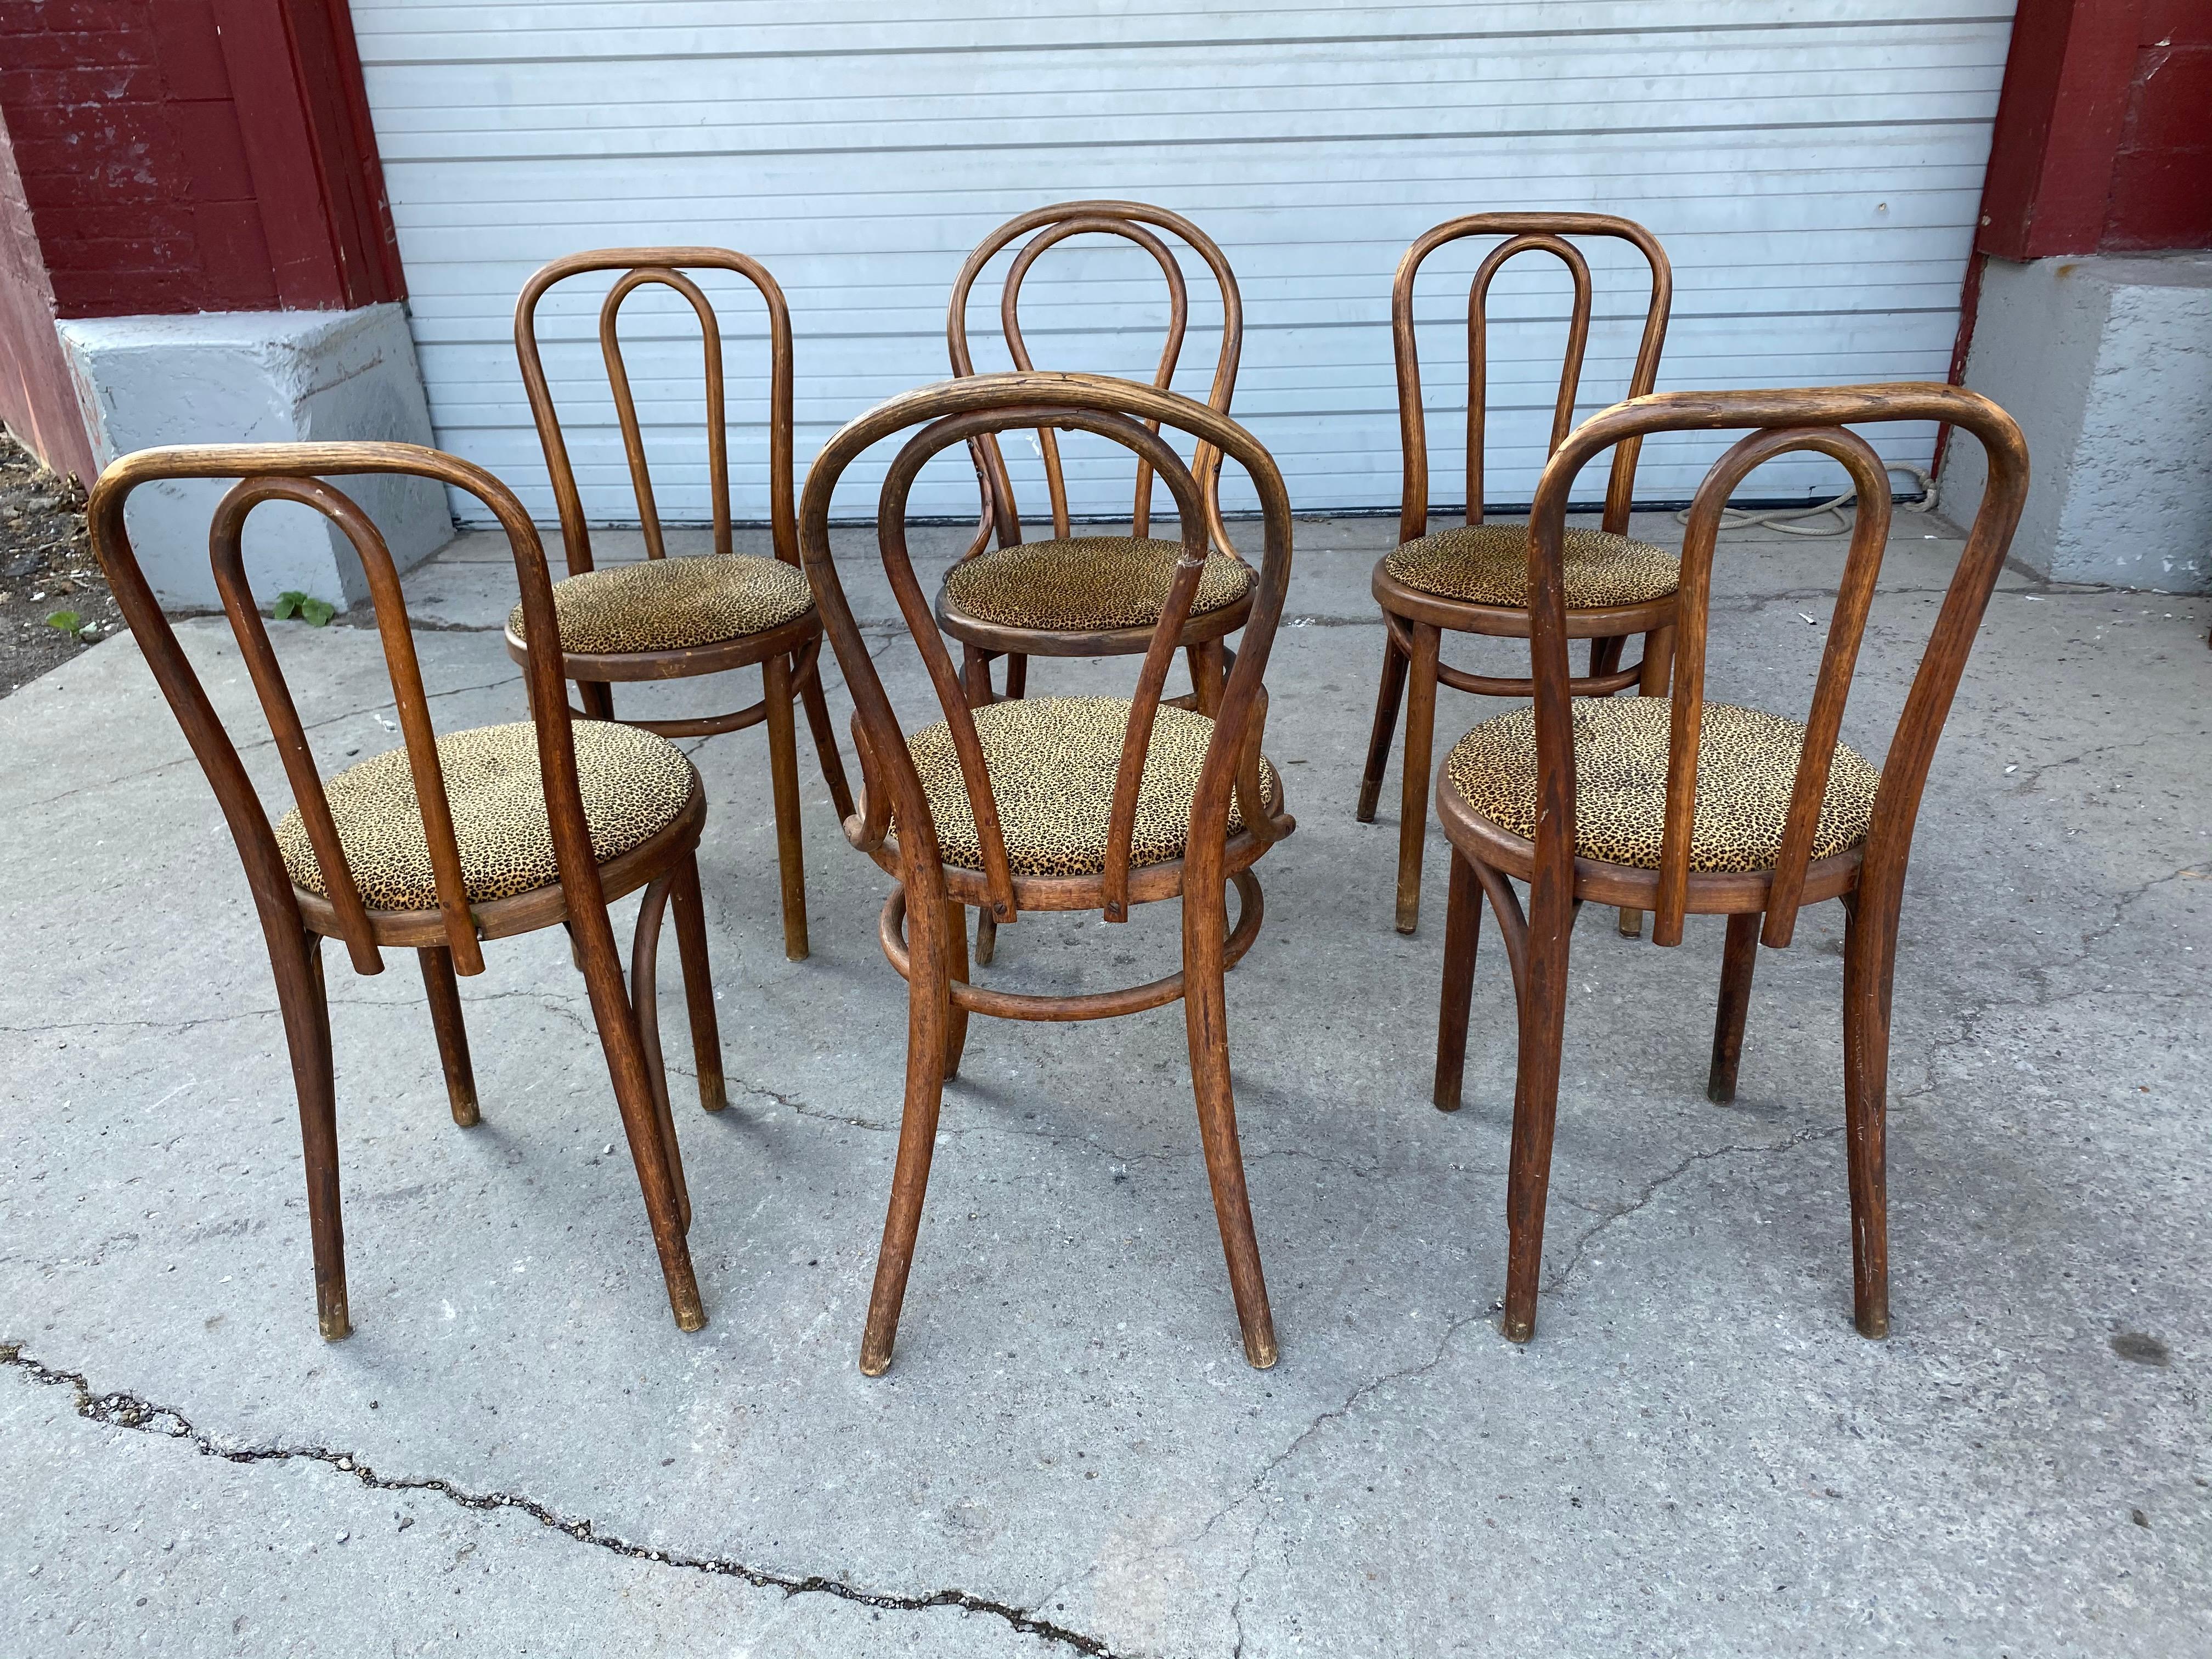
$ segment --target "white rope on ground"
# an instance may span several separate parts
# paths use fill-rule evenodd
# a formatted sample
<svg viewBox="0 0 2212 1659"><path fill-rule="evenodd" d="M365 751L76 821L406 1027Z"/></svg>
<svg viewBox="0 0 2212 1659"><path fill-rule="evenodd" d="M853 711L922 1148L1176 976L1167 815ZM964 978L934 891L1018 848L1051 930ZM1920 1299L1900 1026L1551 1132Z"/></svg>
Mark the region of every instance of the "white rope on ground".
<svg viewBox="0 0 2212 1659"><path fill-rule="evenodd" d="M1853 515L1846 510L1855 503L1856 491L1851 489L1826 502L1802 507L1759 511L1724 507L1720 516L1721 528L1764 527L1787 534L1810 537L1829 537L1848 533L1852 527ZM1938 495L1936 482L1929 472L1908 464L1891 463L1885 469L1889 473L1910 474L1921 486L1922 495L1918 500L1895 502L1895 510L1917 514L1929 514L1936 508ZM1832 517L1833 523L1815 526L1799 522L1826 516ZM1674 514L1678 523L1687 524L1690 509L1683 508Z"/></svg>

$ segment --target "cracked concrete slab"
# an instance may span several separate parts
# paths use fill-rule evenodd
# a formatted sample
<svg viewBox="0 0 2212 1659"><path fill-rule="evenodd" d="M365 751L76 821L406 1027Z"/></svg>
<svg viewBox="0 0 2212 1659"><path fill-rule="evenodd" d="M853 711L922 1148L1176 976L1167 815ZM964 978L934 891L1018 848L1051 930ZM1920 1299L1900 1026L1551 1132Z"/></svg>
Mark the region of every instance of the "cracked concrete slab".
<svg viewBox="0 0 2212 1659"><path fill-rule="evenodd" d="M1840 1148L1839 917L1817 906L1790 951L1761 952L1736 1105L1703 1099L1719 926L1662 952L1587 912L1577 935L1541 1330L1526 1351L1497 1336L1512 1021L1495 945L1480 962L1464 1111L1427 1105L1444 859L1432 833L1425 924L1410 940L1391 931L1396 768L1377 824L1351 820L1382 641L1365 584L1389 520L1303 520L1269 737L1301 830L1267 860L1267 929L1230 985L1238 1108L1284 1359L1264 1375L1243 1365L1204 1181L1176 1010L1069 1029L978 1022L946 1113L895 1369L872 1382L854 1364L896 1136L904 995L873 939L884 878L843 842L805 764L812 961L782 961L761 732L690 744L713 801L702 854L732 1106L710 1120L676 1086L709 1327L688 1337L671 1324L579 980L552 939L501 940L465 988L485 1121L452 1127L415 975L331 973L355 1337L315 1337L295 1115L269 976L221 816L128 639L107 642L0 703L8 878L0 897L0 1020L10 1056L0 1130L0 1652L362 1653L520 1650L888 1654L2197 1653L2212 1549L2205 1297L2212 688L2206 599L2058 589L2008 575L1991 608L1929 787L1903 927L1893 1073L1893 1338L1855 1337ZM1717 573L1711 695L1799 710L1808 697L1840 547L1730 535ZM516 718L521 688L496 638L513 592L502 549L471 536L407 579L442 726ZM1844 736L1879 755L1957 546L1948 526L1900 517ZM397 742L372 633L275 630L325 770ZM1176 918L1156 906L1127 926L1038 916L1002 933L996 982L1100 987L1166 970ZM861 530L848 581L910 724L927 693ZM220 708L261 733L234 646L216 619L180 627ZM1128 665L1040 665L1051 690L1125 685ZM685 1058L672 950L663 964L672 1065ZM636 694L696 710L729 693L691 685ZM1447 695L1440 741L1492 709ZM264 742L246 757L273 801L282 776ZM963 532L917 536L924 563L951 556ZM1510 648L1455 644L1471 666Z"/></svg>

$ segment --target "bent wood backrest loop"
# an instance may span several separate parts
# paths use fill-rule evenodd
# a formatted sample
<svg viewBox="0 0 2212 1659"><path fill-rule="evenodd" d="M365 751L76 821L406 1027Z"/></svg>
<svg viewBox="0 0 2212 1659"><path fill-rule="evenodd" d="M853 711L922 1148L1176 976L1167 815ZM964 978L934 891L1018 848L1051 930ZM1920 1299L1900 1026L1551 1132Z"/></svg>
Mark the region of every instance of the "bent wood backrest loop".
<svg viewBox="0 0 2212 1659"><path fill-rule="evenodd" d="M1224 453L1249 471L1262 503L1264 554L1250 617L1222 697L1192 811L1186 869L1218 871L1231 793L1240 787L1254 834L1266 836L1269 822L1258 809L1256 744L1265 709L1262 678L1286 587L1291 549L1288 493L1264 447L1224 415L1170 392L1103 376L1019 373L958 379L906 393L857 418L832 439L810 471L799 513L800 544L807 575L855 704L854 731L868 786L865 812L847 823L848 837L869 851L880 845L895 815L912 905L942 898L942 858L933 821L900 722L855 623L830 551L827 514L838 478L858 455L883 439L918 428L890 465L878 501L878 544L885 571L926 666L951 737L978 830L992 910L1002 921L1016 915L1012 879L973 714L908 556L903 520L911 485L924 463L952 445L1013 428L1085 430L1123 445L1155 470L1175 496L1182 529L1182 554L1141 665L1117 771L1111 809L1102 908L1109 920L1125 920L1135 811L1148 741L1170 662L1194 598L1208 544L1200 483L1153 426L1164 424Z"/></svg>
<svg viewBox="0 0 2212 1659"><path fill-rule="evenodd" d="M1206 405L1225 415L1230 406L1241 352L1242 302L1232 270L1218 246L1192 222L1167 210L1131 201L1093 200L1053 204L1015 217L992 233L969 257L955 281L948 311L947 339L953 374L963 378L975 374L967 330L967 307L973 285L994 256L1030 230L1038 233L1018 251L1001 289L1000 313L1002 331L1018 373L1034 370L1018 316L1022 284L1038 258L1050 247L1077 234L1098 234L1121 236L1153 256L1170 289L1170 319L1152 386L1169 389L1188 325L1188 287L1171 246L1146 226L1169 230L1204 260L1214 276L1223 303L1222 344ZM981 552L995 532L1000 547L1019 544L1023 534L1008 470L994 433L969 441L982 499L981 518L968 556ZM1208 532L1218 550L1237 557L1221 519L1218 496L1222 456L1218 447L1200 441L1189 470L1200 481ZM1069 537L1072 526L1056 436L1047 428L1036 434L1047 478L1055 538ZM1149 533L1154 465L1139 458L1132 533L1141 538Z"/></svg>
<svg viewBox="0 0 2212 1659"><path fill-rule="evenodd" d="M1506 237L1482 259L1470 285L1468 316L1469 367L1467 427L1466 523L1482 523L1488 357L1487 300L1497 273L1508 261L1524 252L1550 253L1565 266L1574 289L1569 331L1547 453L1556 453L1571 424L1593 312L1592 282L1587 260L1568 236L1608 237L1628 242L1644 255L1651 274L1650 299L1627 395L1633 399L1652 392L1672 302L1671 268L1663 249L1650 231L1631 221L1604 214L1559 213L1487 213L1463 216L1437 226L1412 244L1399 264L1392 293L1393 337L1397 374L1403 469L1400 541L1412 541L1427 533L1429 472L1413 305L1416 278L1423 262L1444 246L1472 236L1498 235ZM1615 451L1601 526L1610 533L1625 533L1632 501L1639 441L1632 438Z"/></svg>
<svg viewBox="0 0 2212 1659"><path fill-rule="evenodd" d="M1698 762L1712 562L1723 513L1735 489L1755 467L1784 453L1810 449L1838 459L1850 473L1859 503L1826 642L1768 899L1763 936L1771 946L1789 944L1816 834L1845 703L1886 545L1892 514L1884 462L1863 437L1842 426L1800 426L1758 430L1737 443L1709 470L1693 500L1682 547L1666 799L1654 941L1663 945L1680 943L1686 909Z"/></svg>
<svg viewBox="0 0 2212 1659"><path fill-rule="evenodd" d="M793 349L788 309L780 287L764 266L743 253L714 247L645 247L597 250L565 256L544 266L526 282L517 301L514 326L518 360L556 498L569 574L585 574L594 567L578 486L536 337L536 312L542 297L559 283L596 270L621 270L599 307L599 338L649 558L665 557L665 548L637 410L619 339L618 316L624 301L641 287L656 286L673 289L691 306L702 329L713 550L725 556L732 551L724 365L720 329L712 302L685 270L720 270L745 276L759 292L767 309L770 360L769 489L772 540L776 557L795 565L793 451Z"/></svg>
<svg viewBox="0 0 2212 1659"><path fill-rule="evenodd" d="M397 574L380 534L355 501L321 479L367 473L420 477L473 494L502 525L514 557L526 625L537 638L556 638L546 557L526 513L503 484L475 465L423 447L389 442L172 447L138 452L111 464L94 487L88 510L93 539L125 617L211 785L234 837L265 929L273 940L298 938L305 927L269 820L232 740L143 576L125 522L131 492L154 480L238 479L211 518L210 555L217 586L268 722L356 970L374 975L384 965L362 896L352 878L301 721L244 574L241 536L247 516L262 501L288 500L324 514L345 532L363 562L428 842L441 915L459 973L481 973L483 963L467 898L425 694ZM572 918L588 927L594 915L609 954L615 949L581 801L558 654L532 653L526 673L554 847Z"/></svg>
<svg viewBox="0 0 2212 1659"><path fill-rule="evenodd" d="M1844 464L1862 501L1826 645L1761 938L1771 947L1790 942L1831 761L1887 532L1889 493L1882 461L1848 426L1902 422L1949 423L1972 433L1988 454L1989 481L1886 754L1857 886L1858 922L1884 933L1893 927L1917 808L1936 743L2027 496L2029 456L2017 425L1999 406L1963 387L1905 383L1805 390L1678 392L1641 397L1599 412L1571 434L1542 473L1532 513L1529 550L1532 666L1540 789L1529 921L1532 932L1561 930L1571 921L1577 788L1563 584L1565 516L1576 471L1603 448L1656 432L1755 428L1715 464L1696 496L1684 549L1656 943L1680 942L1692 818L1711 566L1721 511L1731 489L1758 464L1792 450L1817 449Z"/></svg>

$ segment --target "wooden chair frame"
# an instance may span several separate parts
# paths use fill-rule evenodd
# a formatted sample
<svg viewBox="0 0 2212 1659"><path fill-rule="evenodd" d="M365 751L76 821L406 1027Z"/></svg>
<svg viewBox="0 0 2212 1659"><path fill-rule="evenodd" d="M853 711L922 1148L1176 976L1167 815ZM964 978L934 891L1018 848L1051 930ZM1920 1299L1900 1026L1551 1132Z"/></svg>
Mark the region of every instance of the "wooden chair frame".
<svg viewBox="0 0 2212 1659"><path fill-rule="evenodd" d="M1563 212L1469 215L1437 226L1413 242L1400 263L1393 285L1392 313L1403 465L1400 544L1428 534L1429 469L1413 304L1417 275L1428 257L1452 242L1476 236L1504 236L1480 263L1470 285L1468 327L1470 370L1467 438L1467 525L1483 524L1488 299L1497 273L1513 258L1526 252L1545 252L1560 260L1574 284L1571 318L1547 449L1555 456L1571 428L1592 314L1592 282L1587 260L1569 237L1608 237L1629 243L1645 257L1651 276L1650 301L1628 392L1632 399L1651 392L1672 304L1671 266L1657 239L1641 225L1613 216ZM1386 652L1356 817L1373 823L1402 696L1406 715L1395 927L1403 934L1418 929L1437 685L1484 696L1521 698L1533 695L1530 679L1466 672L1440 661L1441 637L1447 631L1526 639L1531 631L1528 611L1442 597L1406 586L1386 571L1387 557L1375 565L1370 585L1387 627ZM1677 599L1670 596L1640 605L1577 609L1567 612L1570 637L1591 641L1589 674L1573 682L1577 695L1607 695L1635 685L1649 696L1666 690ZM1601 523L1605 532L1626 533L1640 444L1632 439L1614 453ZM1626 638L1644 635L1644 658L1626 670L1619 665ZM1623 933L1641 927L1624 911Z"/></svg>
<svg viewBox="0 0 2212 1659"><path fill-rule="evenodd" d="M1258 442L1218 411L1166 391L1101 376L1020 373L957 379L898 396L854 421L830 441L809 474L799 511L802 556L855 704L854 728L863 776L862 810L846 823L847 837L899 880L880 922L884 952L909 985L909 1041L903 1115L893 1185L860 1363L869 1376L889 1367L932 1158L944 1083L958 1067L969 1013L1048 1022L1110 1018L1182 1000L1206 1164L1247 1358L1256 1367L1273 1364L1276 1347L1242 1168L1227 1054L1224 975L1257 937L1262 902L1252 866L1295 822L1262 800L1260 746L1267 706L1262 678L1281 611L1291 555L1291 507L1278 469ZM1115 785L1103 873L1044 876L1012 872L965 684L942 641L908 554L903 520L910 483L927 460L956 443L1014 428L1089 431L1122 444L1153 467L1176 499L1183 535L1176 575L1144 656ZM1216 724L1195 795L1184 858L1133 869L1131 844L1147 744L1207 550L1200 485L1153 424L1171 426L1234 458L1249 472L1262 502L1264 555L1243 645L1212 713ZM827 514L839 477L872 444L913 428L882 486L878 528L883 563L948 723L982 846L982 871L947 866L903 731L850 610L831 556ZM1113 993L1039 997L970 984L964 932L967 906L1009 923L1023 910L1100 910L1107 921L1126 921L1132 904L1182 898L1183 971ZM1236 927L1227 925L1225 884L1241 896ZM1228 834L1232 793L1247 827Z"/></svg>
<svg viewBox="0 0 2212 1659"><path fill-rule="evenodd" d="M1093 233L1122 237L1152 256L1170 289L1170 319L1152 386L1164 392L1170 385L1188 329L1188 283L1170 245L1147 226L1168 231L1200 257L1216 280L1224 308L1223 341L1206 405L1226 416L1231 401L1241 355L1243 306L1233 271L1218 245L1182 215L1141 203L1103 199L1067 202L1032 210L1000 226L971 252L954 281L945 332L952 373L962 379L975 374L968 334L967 310L972 289L994 257L1021 237L1036 232L1018 252L1000 291L1001 329L1018 373L1035 372L1018 315L1022 285L1036 260L1050 247L1075 236ZM1091 657L1105 654L1139 654L1148 650L1153 629L1145 627L1083 631L1006 628L957 612L940 587L935 609L938 626L963 644L963 673L972 703L993 697L989 664L1005 655L1008 696L1024 695L1029 656ZM1024 534L1011 478L995 432L969 441L982 502L977 533L962 559L980 556L995 536L1001 549L1022 544ZM1251 605L1249 597L1186 623L1185 639L1194 687L1210 679L1216 688L1228 671L1220 641L1242 626ZM1190 470L1201 483L1205 527L1215 548L1240 560L1221 517L1218 497L1223 454L1203 441L1197 445ZM1054 539L1067 539L1073 530L1056 436L1049 428L1036 432L1046 472ZM1139 459L1131 533L1140 539L1149 532L1155 465Z"/></svg>
<svg viewBox="0 0 2212 1659"><path fill-rule="evenodd" d="M1788 945L1802 905L1838 897L1846 912L1843 1010L1845 1112L1857 1330L1876 1339L1889 1331L1885 1138L1889 1020L1899 909L1917 811L1937 741L2027 495L2029 458L2018 427L2002 410L1974 392L1942 385L1898 384L1810 390L1669 393L1630 400L1595 415L1566 440L1542 473L1532 515L1530 570L1534 726L1540 776L1535 839L1526 840L1477 815L1440 780L1439 815L1453 848L1434 1099L1446 1111L1459 1107L1471 985L1483 898L1497 915L1513 974L1519 1034L1507 1216L1510 1243L1503 1333L1516 1342L1532 1336L1560 1068L1572 922L1584 900L1653 909L1656 943L1679 944L1686 914L1726 914L1729 930L1707 1092L1717 1102L1733 1098L1756 947ZM1757 465L1799 449L1830 454L1850 471L1860 506L1824 651L1778 860L1770 872L1701 872L1690 870L1711 562L1722 512L1733 489ZM1574 635L1562 588L1563 533L1568 497L1577 471L1599 451L1659 432L1754 428L1714 465L1697 492L1685 537L1662 848L1656 871L1576 856L1577 787L1567 642ZM1816 860L1810 858L1833 751L1888 532L1889 490L1882 460L1846 423L1945 422L1972 433L1987 452L1990 479L1886 755L1868 837L1860 848ZM1526 915L1509 878L1529 884Z"/></svg>
<svg viewBox="0 0 2212 1659"><path fill-rule="evenodd" d="M649 559L667 556L641 426L619 339L619 312L629 296L647 285L672 289L692 307L702 329L714 554L733 552L721 333L712 303L686 270L714 270L741 275L758 290L767 309L770 362L769 493L774 556L794 567L799 562L794 535L793 343L787 305L775 278L759 262L732 250L708 247L640 247L586 251L551 261L530 277L518 300L514 326L518 360L556 502L568 574L580 576L594 569L589 529L536 335L536 312L545 294L562 282L596 271L621 270L600 306L598 332ZM793 697L804 703L822 769L841 819L852 813L852 799L818 676L822 635L818 610L774 629L700 647L615 653L564 653L563 672L578 684L583 718L616 720L611 684L690 678L758 665L764 682L762 700L731 714L693 719L626 721L668 738L700 737L768 724L787 957L799 961L809 954ZM526 660L528 646L509 629L505 642L515 661Z"/></svg>
<svg viewBox="0 0 2212 1659"><path fill-rule="evenodd" d="M341 1218L333 1055L320 944L325 937L343 940L356 973L380 974L385 947L417 951L455 1123L473 1127L480 1115L455 977L484 971L480 942L562 924L586 983L678 1325L694 1331L706 1322L686 1241L690 1212L659 1045L653 976L661 916L672 897L702 1103L710 1111L724 1105L724 1085L695 853L707 805L696 775L682 815L648 842L602 866L596 861L580 791L567 698L556 656L541 653L525 662L559 882L512 897L473 903L468 896L399 579L376 526L325 477L391 474L425 478L471 493L494 514L510 542L529 630L552 638L553 604L544 554L526 510L489 471L438 451L395 441L174 447L129 454L105 470L89 497L90 531L117 600L213 789L238 847L270 952L294 1073L302 1132L319 1322L323 1336L336 1340L350 1332ZM440 900L433 911L368 910L352 876L306 734L245 576L240 535L251 510L274 499L318 511L344 532L365 568ZM259 798L230 738L144 577L125 528L125 502L140 485L184 479L238 479L214 513L210 542L216 583L329 891L324 897L293 884ZM607 908L609 901L643 887L628 990Z"/></svg>

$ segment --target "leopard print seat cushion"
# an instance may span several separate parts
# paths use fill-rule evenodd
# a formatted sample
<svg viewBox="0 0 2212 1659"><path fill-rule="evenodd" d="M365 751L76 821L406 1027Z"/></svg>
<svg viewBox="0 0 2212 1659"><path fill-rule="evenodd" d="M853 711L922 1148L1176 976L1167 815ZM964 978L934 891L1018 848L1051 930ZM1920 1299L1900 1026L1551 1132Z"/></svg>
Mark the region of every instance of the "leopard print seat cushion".
<svg viewBox="0 0 2212 1659"><path fill-rule="evenodd" d="M473 903L509 897L555 884L558 878L533 723L521 722L447 733L436 744L467 894ZM432 911L438 902L426 834L404 747L349 767L325 781L325 790L351 873L369 910ZM693 768L665 738L612 722L577 720L573 726L580 792L595 857L602 865L650 839L680 816L693 787ZM327 886L296 806L276 827L276 842L292 881L308 892L327 897Z"/></svg>
<svg viewBox="0 0 2212 1659"><path fill-rule="evenodd" d="M1802 722L1734 705L1704 705L1690 866L1695 872L1759 872L1772 869L1778 854L1806 729ZM1583 857L1644 870L1660 867L1671 714L1670 699L1652 697L1573 698L1577 767L1576 852ZM1452 750L1444 769L1449 784L1474 811L1516 836L1534 840L1538 773L1533 712L1526 708L1484 721ZM1847 851L1865 841L1881 778L1878 769L1847 745L1837 744L1812 854L1816 860Z"/></svg>
<svg viewBox="0 0 2212 1659"><path fill-rule="evenodd" d="M1403 544L1384 558L1384 570L1401 584L1441 597L1492 605L1525 606L1528 602L1527 525L1512 523L1455 527ZM1664 598L1678 590L1680 571L1678 556L1652 544L1597 531L1569 527L1564 536L1563 584L1568 609L1628 605Z"/></svg>
<svg viewBox="0 0 2212 1659"><path fill-rule="evenodd" d="M1049 697L1003 701L973 711L1012 870L1018 875L1096 875L1103 872L1113 791L1132 706L1129 698ZM1137 803L1131 861L1133 867L1175 860L1184 853L1192 804L1214 726L1210 716L1164 705L1157 712ZM981 841L949 726L940 721L909 736L908 742L947 865L970 870L983 869ZM1261 759L1261 789L1271 811L1281 796L1273 767ZM1233 792L1227 827L1232 836L1245 826Z"/></svg>
<svg viewBox="0 0 2212 1659"><path fill-rule="evenodd" d="M1120 537L1083 537L1030 543L985 552L954 564L945 578L945 594L951 611L999 626L1070 631L1151 626L1158 622L1182 550L1178 541ZM1205 561L1191 611L1195 616L1222 609L1244 598L1257 580L1255 570L1237 559L1214 553Z"/></svg>
<svg viewBox="0 0 2212 1659"><path fill-rule="evenodd" d="M739 555L650 559L597 569L556 582L552 592L562 648L574 653L607 654L671 650L717 643L776 628L804 615L813 605L810 586L799 568L775 559ZM517 639L526 638L523 610L518 604L510 615L507 629Z"/></svg>

